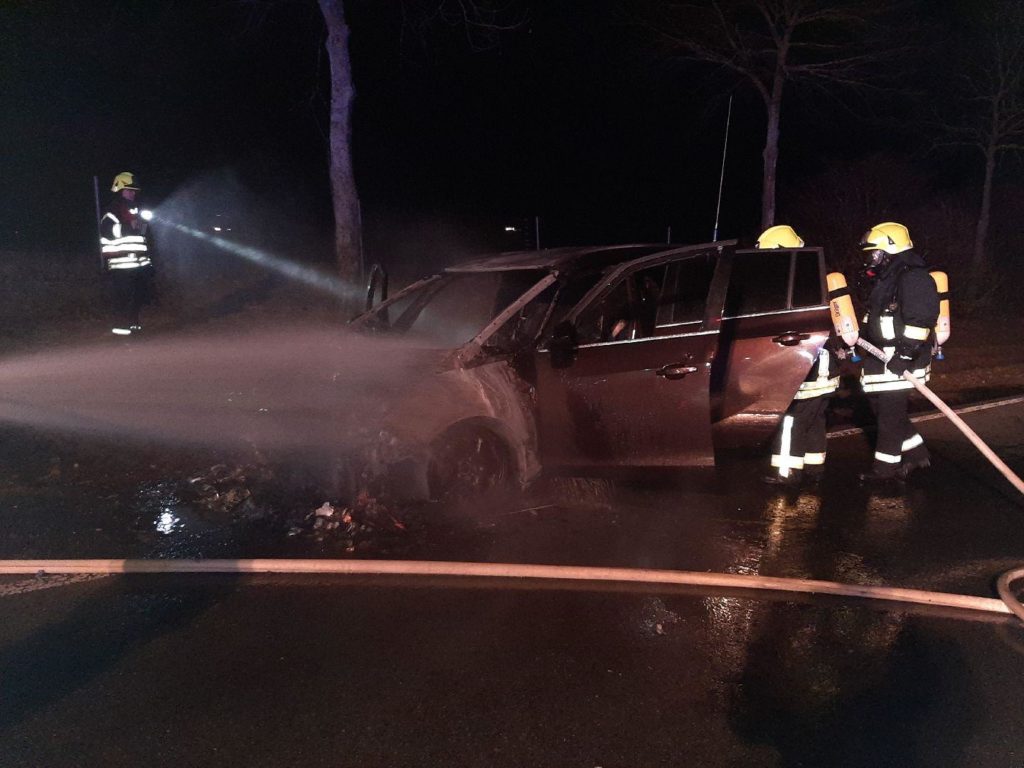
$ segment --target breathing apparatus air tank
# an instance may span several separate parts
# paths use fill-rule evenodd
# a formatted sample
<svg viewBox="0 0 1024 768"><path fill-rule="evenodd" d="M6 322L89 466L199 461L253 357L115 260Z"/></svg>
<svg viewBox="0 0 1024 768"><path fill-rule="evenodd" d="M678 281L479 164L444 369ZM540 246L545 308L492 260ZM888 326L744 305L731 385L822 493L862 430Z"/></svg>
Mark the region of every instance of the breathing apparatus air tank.
<svg viewBox="0 0 1024 768"><path fill-rule="evenodd" d="M929 273L936 285L939 299L939 314L934 330L937 347L937 359L942 359L941 346L949 339L951 331L950 310L950 299L948 277L945 272L936 270Z"/></svg>
<svg viewBox="0 0 1024 768"><path fill-rule="evenodd" d="M826 280L831 318L837 335L848 347L853 347L859 337L859 325L845 277L842 273L832 272L827 275Z"/></svg>

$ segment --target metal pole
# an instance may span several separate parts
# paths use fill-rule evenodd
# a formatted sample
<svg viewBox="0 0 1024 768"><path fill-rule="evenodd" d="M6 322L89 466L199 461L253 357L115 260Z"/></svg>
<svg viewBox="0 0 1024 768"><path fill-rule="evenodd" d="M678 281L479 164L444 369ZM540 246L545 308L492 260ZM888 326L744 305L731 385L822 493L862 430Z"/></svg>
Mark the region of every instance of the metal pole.
<svg viewBox="0 0 1024 768"><path fill-rule="evenodd" d="M97 229L97 235L99 233L101 218L101 212L99 190L98 176L94 175L93 179L95 212ZM101 269L105 269L106 263L101 248L100 261Z"/></svg>
<svg viewBox="0 0 1024 768"><path fill-rule="evenodd" d="M541 250L540 231L540 219L539 215L535 215L535 250Z"/></svg>
<svg viewBox="0 0 1024 768"><path fill-rule="evenodd" d="M733 96L730 96L728 107L722 156L720 175L713 236L713 242L717 242L718 238L721 202L724 180L724 174L727 152L731 119L731 113L733 101Z"/></svg>
<svg viewBox="0 0 1024 768"><path fill-rule="evenodd" d="M671 244L671 233L672 229L670 225L667 227L666 244Z"/></svg>
<svg viewBox="0 0 1024 768"><path fill-rule="evenodd" d="M98 176L94 175L93 179L94 185L94 194L95 212L97 227L99 228L101 217L101 212L99 192Z"/></svg>
<svg viewBox="0 0 1024 768"><path fill-rule="evenodd" d="M366 262L364 250L363 228L361 202L357 197L356 203L357 213L357 222L359 234L359 240L358 244L360 263L360 281L365 280L367 272L366 267Z"/></svg>

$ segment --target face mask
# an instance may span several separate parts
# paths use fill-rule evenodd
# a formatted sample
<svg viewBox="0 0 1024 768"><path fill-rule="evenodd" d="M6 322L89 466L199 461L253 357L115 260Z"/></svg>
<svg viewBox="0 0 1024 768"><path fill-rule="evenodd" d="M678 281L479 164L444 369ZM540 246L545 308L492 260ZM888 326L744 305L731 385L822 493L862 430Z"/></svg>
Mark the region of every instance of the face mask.
<svg viewBox="0 0 1024 768"><path fill-rule="evenodd" d="M891 255L880 249L874 249L866 252L863 268L863 274L870 279L877 277L879 270L883 268L888 261Z"/></svg>

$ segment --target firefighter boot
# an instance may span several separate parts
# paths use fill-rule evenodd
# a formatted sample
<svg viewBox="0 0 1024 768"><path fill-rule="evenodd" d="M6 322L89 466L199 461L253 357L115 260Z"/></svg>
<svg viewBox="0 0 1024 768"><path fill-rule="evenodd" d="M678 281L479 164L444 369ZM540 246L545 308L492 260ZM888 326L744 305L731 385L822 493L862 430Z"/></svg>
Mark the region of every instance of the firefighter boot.
<svg viewBox="0 0 1024 768"><path fill-rule="evenodd" d="M763 475L761 479L763 483L771 485L793 487L800 485L802 479L803 471L798 469L790 469L789 474L784 476L777 470L773 467L773 471Z"/></svg>
<svg viewBox="0 0 1024 768"><path fill-rule="evenodd" d="M930 467L930 461L927 457L922 459L912 460L905 460L900 468L899 475L901 479L906 479L914 472L918 470L926 469Z"/></svg>
<svg viewBox="0 0 1024 768"><path fill-rule="evenodd" d="M869 484L890 482L902 480L903 476L900 465L886 464L882 464L876 461L871 471L866 473L860 473L859 478L860 482Z"/></svg>
<svg viewBox="0 0 1024 768"><path fill-rule="evenodd" d="M818 465L805 465L803 472L803 481L804 485L814 488L820 485L824 476L824 466Z"/></svg>

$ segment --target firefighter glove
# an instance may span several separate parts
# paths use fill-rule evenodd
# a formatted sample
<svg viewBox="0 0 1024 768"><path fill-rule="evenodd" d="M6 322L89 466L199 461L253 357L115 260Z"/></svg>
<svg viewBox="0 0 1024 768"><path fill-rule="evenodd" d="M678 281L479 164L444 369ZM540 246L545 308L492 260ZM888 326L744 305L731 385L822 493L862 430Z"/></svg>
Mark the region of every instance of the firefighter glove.
<svg viewBox="0 0 1024 768"><path fill-rule="evenodd" d="M908 350L898 350L888 362L886 368L895 375L902 377L903 373L909 369L913 363L914 357Z"/></svg>

